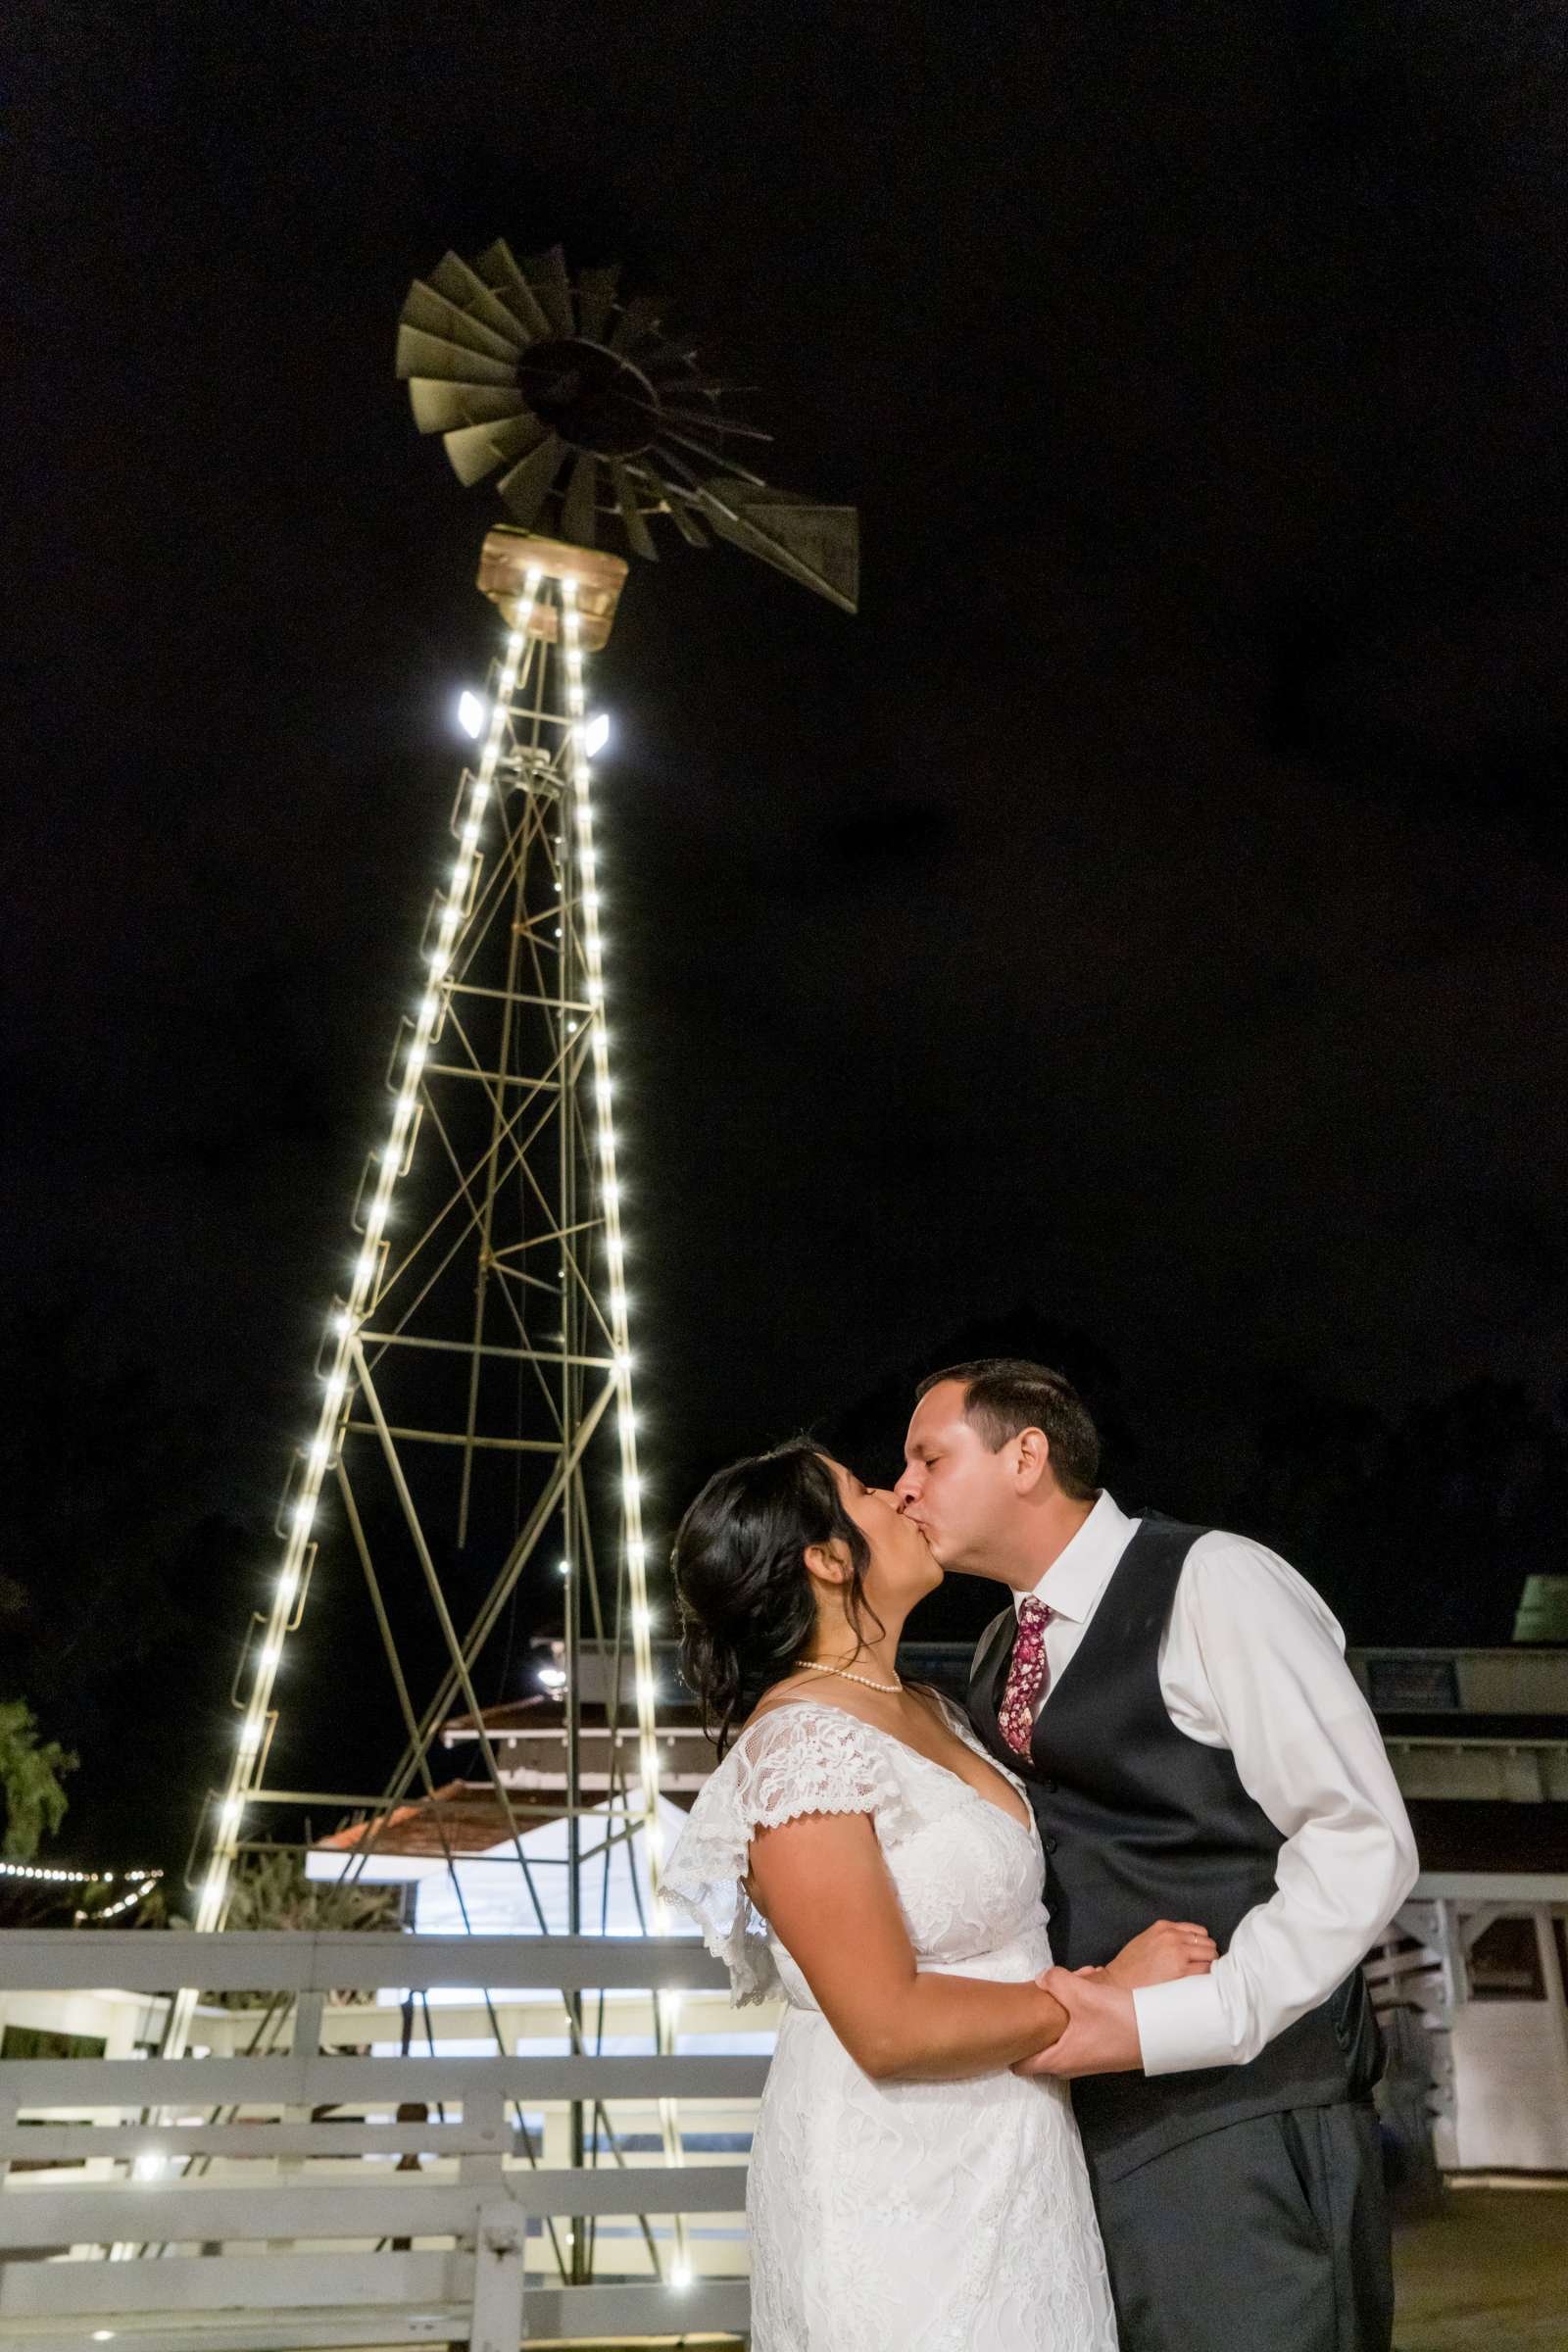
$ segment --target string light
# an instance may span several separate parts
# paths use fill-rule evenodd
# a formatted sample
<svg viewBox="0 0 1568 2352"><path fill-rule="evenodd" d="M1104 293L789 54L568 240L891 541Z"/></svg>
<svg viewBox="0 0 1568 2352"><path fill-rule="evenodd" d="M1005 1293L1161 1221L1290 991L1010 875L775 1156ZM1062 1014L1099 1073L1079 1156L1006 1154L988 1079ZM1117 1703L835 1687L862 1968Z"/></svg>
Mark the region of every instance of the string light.
<svg viewBox="0 0 1568 2352"><path fill-rule="evenodd" d="M59 1866L41 1865L0 1859L0 1875L29 1881L77 1885L114 1883L117 1877L141 1880L149 1886L164 1875L160 1869L143 1869L121 1872L98 1872Z"/></svg>
<svg viewBox="0 0 1568 2352"><path fill-rule="evenodd" d="M628 1319L630 1303L623 1280L624 1258L609 1053L601 906L593 845L590 758L602 745L609 728L585 724L581 632L575 583L568 578L562 583L562 634L568 716L567 749L580 877L584 997L589 1004L600 1205L609 1277L607 1304L617 1393L624 1543L630 1600L640 1773L647 1808L643 1825L654 1890L654 1927L663 1933L671 1924L659 1892L663 1861L663 1841L659 1810L659 1764L655 1703L657 1692L650 1640L652 1617L646 1580L646 1550L641 1522L642 1481L637 1468L635 1416L632 1409ZM677 2281L691 2276L683 2263L676 2270Z"/></svg>

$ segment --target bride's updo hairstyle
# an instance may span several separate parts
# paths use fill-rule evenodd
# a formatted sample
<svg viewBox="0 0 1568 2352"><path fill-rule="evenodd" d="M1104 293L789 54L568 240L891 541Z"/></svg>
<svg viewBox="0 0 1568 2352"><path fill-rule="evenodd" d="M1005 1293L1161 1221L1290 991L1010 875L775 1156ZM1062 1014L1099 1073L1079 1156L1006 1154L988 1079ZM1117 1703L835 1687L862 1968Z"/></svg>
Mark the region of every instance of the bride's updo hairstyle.
<svg viewBox="0 0 1568 2352"><path fill-rule="evenodd" d="M679 1674L702 1704L704 1734L715 1741L721 1759L733 1732L771 1685L787 1676L813 1643L816 1630L814 1588L803 1556L807 1547L839 1540L849 1551L852 1573L843 1589L848 1616L862 1642L862 1606L880 1634L884 1629L864 1598L863 1578L871 1557L868 1541L845 1509L829 1463L810 1441L801 1437L768 1452L737 1461L710 1477L683 1516L674 1541L670 1562L682 1625Z"/></svg>

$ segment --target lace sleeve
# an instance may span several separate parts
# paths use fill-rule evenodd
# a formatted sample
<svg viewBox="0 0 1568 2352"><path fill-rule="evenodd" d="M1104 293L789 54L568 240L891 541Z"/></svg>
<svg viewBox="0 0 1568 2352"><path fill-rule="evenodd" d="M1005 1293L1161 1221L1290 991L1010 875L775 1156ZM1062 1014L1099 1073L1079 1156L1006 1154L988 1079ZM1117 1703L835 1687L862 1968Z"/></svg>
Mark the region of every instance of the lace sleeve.
<svg viewBox="0 0 1568 2352"><path fill-rule="evenodd" d="M766 1924L742 1886L753 1833L808 1813L869 1813L880 1842L886 1847L919 1824L902 1792L886 1742L838 1706L797 1703L772 1710L743 1736L703 1788L661 1876L661 1895L696 1921L708 1949L727 1963L736 2007L762 2001L782 1989L766 1939Z"/></svg>

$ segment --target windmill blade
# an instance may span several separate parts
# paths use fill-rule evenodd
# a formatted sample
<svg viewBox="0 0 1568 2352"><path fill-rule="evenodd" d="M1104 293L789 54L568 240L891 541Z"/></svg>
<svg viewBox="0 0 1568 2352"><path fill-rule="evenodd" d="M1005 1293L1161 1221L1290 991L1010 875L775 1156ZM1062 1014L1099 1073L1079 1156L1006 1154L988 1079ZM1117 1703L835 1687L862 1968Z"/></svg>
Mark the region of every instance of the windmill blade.
<svg viewBox="0 0 1568 2352"><path fill-rule="evenodd" d="M514 463L546 440L548 429L530 412L526 412L498 423L476 423L447 433L443 444L459 479L466 487L477 483L502 463Z"/></svg>
<svg viewBox="0 0 1568 2352"><path fill-rule="evenodd" d="M617 459L610 459L609 467L613 491L628 544L636 555L648 561L658 561L658 550L640 508L634 483L624 463Z"/></svg>
<svg viewBox="0 0 1568 2352"><path fill-rule="evenodd" d="M562 535L568 543L593 547L595 539L598 460L591 454L585 452L577 457L569 475L562 512Z"/></svg>
<svg viewBox="0 0 1568 2352"><path fill-rule="evenodd" d="M538 301L560 336L570 338L576 331L571 286L563 250L558 244L542 254L528 258L524 265L527 279Z"/></svg>
<svg viewBox="0 0 1568 2352"><path fill-rule="evenodd" d="M664 426L659 442L655 444L654 454L670 463L673 454L668 445L672 444L703 460L707 465L720 466L730 476L758 490L764 490L767 486L762 478L742 466L710 442L705 443Z"/></svg>
<svg viewBox="0 0 1568 2352"><path fill-rule="evenodd" d="M763 429L725 418L715 410L704 412L661 403L661 417L702 428L719 438L739 437L760 442L772 442L775 436Z"/></svg>
<svg viewBox="0 0 1568 2352"><path fill-rule="evenodd" d="M521 415L525 405L519 392L510 387L463 384L415 376L408 384L416 425L421 433L444 432L482 422L496 422Z"/></svg>
<svg viewBox="0 0 1568 2352"><path fill-rule="evenodd" d="M624 307L610 343L610 349L618 355L626 355L658 325L661 306L657 299L648 295L638 295Z"/></svg>
<svg viewBox="0 0 1568 2352"><path fill-rule="evenodd" d="M550 318L530 288L505 239L499 239L477 256L473 266L480 278L506 305L536 339L550 339L555 331Z"/></svg>
<svg viewBox="0 0 1568 2352"><path fill-rule="evenodd" d="M520 524L527 529L532 526L551 489L567 445L553 432L541 445L517 462L501 479L497 486L500 495Z"/></svg>
<svg viewBox="0 0 1568 2352"><path fill-rule="evenodd" d="M461 383L484 383L511 387L514 382L515 365L442 339L405 323L399 329L395 369L398 377L425 376Z"/></svg>
<svg viewBox="0 0 1568 2352"><path fill-rule="evenodd" d="M586 339L602 343L618 285L619 265L585 270L579 274L577 289L578 332Z"/></svg>
<svg viewBox="0 0 1568 2352"><path fill-rule="evenodd" d="M399 316L405 323L467 349L505 360L514 359L523 346L522 336L514 329L506 338L476 318L471 318L422 280L415 280Z"/></svg>
<svg viewBox="0 0 1568 2352"><path fill-rule="evenodd" d="M666 511L687 543L695 548L706 550L712 545L708 534L691 512L683 497L671 495L666 498Z"/></svg>
<svg viewBox="0 0 1568 2352"><path fill-rule="evenodd" d="M794 493L773 489L733 491L727 481L706 483L697 495L717 533L851 613L858 610L858 516L854 508L818 504Z"/></svg>
<svg viewBox="0 0 1568 2352"><path fill-rule="evenodd" d="M429 274L428 283L441 295L494 329L514 351L524 349L535 339L532 328L525 326L479 275L456 254L450 251Z"/></svg>

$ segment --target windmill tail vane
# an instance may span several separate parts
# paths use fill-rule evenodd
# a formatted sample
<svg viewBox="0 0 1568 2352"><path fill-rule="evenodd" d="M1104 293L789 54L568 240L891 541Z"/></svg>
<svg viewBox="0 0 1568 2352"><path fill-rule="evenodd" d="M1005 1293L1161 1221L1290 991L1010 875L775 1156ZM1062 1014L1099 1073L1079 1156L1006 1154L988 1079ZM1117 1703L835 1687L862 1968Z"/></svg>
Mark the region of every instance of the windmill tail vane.
<svg viewBox="0 0 1568 2352"><path fill-rule="evenodd" d="M622 301L617 268L587 269L572 279L560 247L519 264L502 239L466 263L450 250L426 278L414 280L401 312L396 360L420 433L439 433L459 481L470 487L497 473L496 490L517 527L530 533L543 523L574 547L596 549L607 526L645 562L659 559L652 522L665 518L688 545L707 548L716 535L848 612L856 612L859 590L857 510L771 486L743 460L772 436L724 414L725 385L709 370L700 348L667 334L657 300L643 293Z"/></svg>

